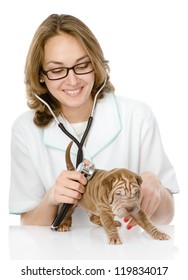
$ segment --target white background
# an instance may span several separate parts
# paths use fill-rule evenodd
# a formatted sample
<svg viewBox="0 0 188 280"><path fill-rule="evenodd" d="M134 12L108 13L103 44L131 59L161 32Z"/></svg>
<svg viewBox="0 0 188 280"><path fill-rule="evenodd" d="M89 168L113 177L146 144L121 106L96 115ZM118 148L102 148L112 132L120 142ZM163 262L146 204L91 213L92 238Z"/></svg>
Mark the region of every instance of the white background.
<svg viewBox="0 0 188 280"><path fill-rule="evenodd" d="M1 147L0 165L1 171L1 208L2 242L8 245L8 225L19 224L18 217L10 217L8 213L8 198L10 175L10 133L12 123L17 116L27 109L25 96L24 77L24 67L26 55L33 35L37 27L49 14L56 13L72 14L85 22L97 37L103 49L106 59L110 61L111 73L111 79L116 88L116 94L141 100L150 105L158 121L165 150L175 168L180 188L180 194L176 195L176 213L173 223L183 230L180 233L180 247L181 245L181 234L184 230L185 224L183 218L187 212L186 197L188 193L187 180L187 163L188 151L187 147L188 139L187 135L188 103L186 98L188 93L188 1L176 0L160 0L156 1L148 0L134 0L130 1L124 0L95 0L91 1L85 0L40 0L36 1L6 0L6 2L1 1L0 8L1 13L0 22L1 33L0 54L0 75L1 87L0 91L1 101L0 119L1 135L0 139ZM4 253L4 259L9 259L7 247Z"/></svg>

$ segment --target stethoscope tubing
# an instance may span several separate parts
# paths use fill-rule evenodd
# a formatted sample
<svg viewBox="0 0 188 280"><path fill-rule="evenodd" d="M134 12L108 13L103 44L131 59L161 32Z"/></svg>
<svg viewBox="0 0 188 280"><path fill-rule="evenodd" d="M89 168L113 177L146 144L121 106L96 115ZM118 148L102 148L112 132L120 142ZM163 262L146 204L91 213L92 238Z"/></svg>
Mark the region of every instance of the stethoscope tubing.
<svg viewBox="0 0 188 280"><path fill-rule="evenodd" d="M69 133L63 125L64 124L60 123L58 125L63 132L70 138L74 141L78 148L77 158L76 167L83 161L83 152L82 148L86 138L89 132L91 125L92 125L93 117L89 117L86 129L85 130L84 134L80 142L71 134ZM61 222L65 217L68 211L73 205L74 204L70 204L64 203L61 208L59 213L53 222L51 226L52 231L53 230L57 230L57 229Z"/></svg>

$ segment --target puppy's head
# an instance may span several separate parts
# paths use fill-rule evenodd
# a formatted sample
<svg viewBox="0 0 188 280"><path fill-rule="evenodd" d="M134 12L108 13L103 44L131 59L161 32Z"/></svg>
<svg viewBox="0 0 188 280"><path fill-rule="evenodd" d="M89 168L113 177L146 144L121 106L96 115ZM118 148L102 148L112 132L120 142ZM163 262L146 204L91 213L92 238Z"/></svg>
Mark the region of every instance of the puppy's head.
<svg viewBox="0 0 188 280"><path fill-rule="evenodd" d="M120 218L133 214L137 213L140 209L140 202L141 188L142 178L137 174L133 172L126 169L114 169L105 177L103 181L103 185L108 186L108 200L112 210L112 212Z"/></svg>

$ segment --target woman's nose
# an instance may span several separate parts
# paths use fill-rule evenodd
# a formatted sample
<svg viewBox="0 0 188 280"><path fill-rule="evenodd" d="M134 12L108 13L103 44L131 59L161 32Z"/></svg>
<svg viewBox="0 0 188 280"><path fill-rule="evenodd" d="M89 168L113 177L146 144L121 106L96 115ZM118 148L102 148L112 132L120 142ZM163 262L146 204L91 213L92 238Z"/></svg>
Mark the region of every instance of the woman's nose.
<svg viewBox="0 0 188 280"><path fill-rule="evenodd" d="M66 79L68 83L68 84L73 86L77 84L78 80L78 78L76 74L74 73L73 69L70 69L68 74L66 78Z"/></svg>

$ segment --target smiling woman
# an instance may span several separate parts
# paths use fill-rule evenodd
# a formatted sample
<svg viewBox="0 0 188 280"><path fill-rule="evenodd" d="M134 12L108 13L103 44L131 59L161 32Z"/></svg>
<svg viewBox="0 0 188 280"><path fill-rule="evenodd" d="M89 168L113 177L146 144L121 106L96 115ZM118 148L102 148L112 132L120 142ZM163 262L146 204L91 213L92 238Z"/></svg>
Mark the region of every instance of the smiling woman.
<svg viewBox="0 0 188 280"><path fill-rule="evenodd" d="M157 123L151 110L147 105L137 101L115 95L115 90L110 80L110 67L97 40L89 28L78 19L70 15L62 15L52 14L43 21L36 31L27 56L25 68L25 80L28 104L30 110L19 117L14 123L12 129L12 155L10 201L10 212L20 214L22 223L26 225L51 225L57 215L59 204L78 204L85 190L86 180L83 174L76 171L66 171L65 151L70 141L70 137L60 131L53 117L59 119L68 132L78 141L82 142L83 158L93 162L97 168L108 170L119 167L126 168L141 175L143 181L141 191L141 207L155 223L168 223L172 220L174 213L174 206L173 193L179 192L174 170L163 148ZM94 117L92 125L87 137L84 137L85 124L92 113ZM79 152L78 147L74 144L71 149L71 155L74 166ZM78 124L79 133L76 128Z"/></svg>
<svg viewBox="0 0 188 280"><path fill-rule="evenodd" d="M99 97L99 99L103 97L103 92L108 91L114 92L114 88L109 79L108 72L109 67L108 63L105 59L101 48L96 38L86 25L77 18L67 15L56 15L54 14L50 16L40 25L35 34L27 57L25 70L27 94L28 98L28 105L33 109L37 109L34 120L38 126L44 126L51 121L52 116L49 113L47 108L41 108L41 102L35 97L34 93L41 95L44 100L49 101L52 106L56 116L66 110L67 118L72 118L71 122L79 122L87 119L92 105L92 101L101 85L107 77L106 84ZM72 109L77 108L77 109L87 101L87 105L82 112L73 112L70 116L69 111L69 101L76 103L71 104ZM58 76L58 81L54 76L54 70L58 70L63 68L66 72L67 76ZM83 71L79 68L73 68L76 64L89 62L88 69ZM75 93L76 97L74 101L70 99L71 93ZM33 58L36 63L33 65ZM61 107L64 103L65 108Z"/></svg>
<svg viewBox="0 0 188 280"><path fill-rule="evenodd" d="M81 45L73 36L62 32L61 34L53 37L49 39L45 45L44 50L44 60L42 65L42 69L50 69L46 71L46 75L40 75L46 85L51 94L58 100L61 105L61 111L66 119L70 122L79 122L86 121L91 111L92 105L92 100L91 93L94 83L94 69L90 61L88 62L89 58L83 47ZM75 73L77 68L79 73ZM62 66L66 67L68 68L62 68ZM69 68L66 66L70 66Z"/></svg>

